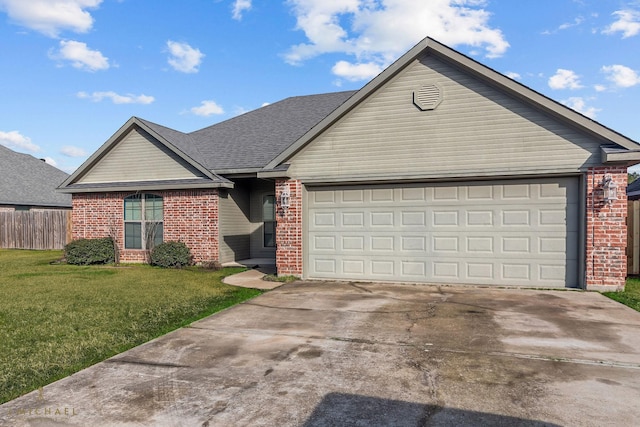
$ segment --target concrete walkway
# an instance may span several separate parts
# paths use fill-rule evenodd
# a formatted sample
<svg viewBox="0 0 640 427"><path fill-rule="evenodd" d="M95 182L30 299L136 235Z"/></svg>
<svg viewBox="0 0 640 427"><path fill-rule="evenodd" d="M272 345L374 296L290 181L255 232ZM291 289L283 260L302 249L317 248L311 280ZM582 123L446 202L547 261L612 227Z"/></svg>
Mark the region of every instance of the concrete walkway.
<svg viewBox="0 0 640 427"><path fill-rule="evenodd" d="M638 424L637 404L640 400L640 314L597 293L414 285L312 282L299 282L283 286L152 341L0 406L0 425L20 427L61 426L111 426L115 427L166 426L285 426L485 426L632 426Z"/></svg>
<svg viewBox="0 0 640 427"><path fill-rule="evenodd" d="M233 275L225 277L222 281L226 284L234 286L264 290L271 290L283 285L282 282L262 280L267 273L264 269L252 269Z"/></svg>

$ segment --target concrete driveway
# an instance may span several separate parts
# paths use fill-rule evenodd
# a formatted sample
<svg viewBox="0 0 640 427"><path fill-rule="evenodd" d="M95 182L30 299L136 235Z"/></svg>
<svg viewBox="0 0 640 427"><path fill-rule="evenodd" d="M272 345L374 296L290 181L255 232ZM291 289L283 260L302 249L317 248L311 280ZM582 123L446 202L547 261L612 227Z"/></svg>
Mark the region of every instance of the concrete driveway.
<svg viewBox="0 0 640 427"><path fill-rule="evenodd" d="M288 285L136 348L0 407L0 424L15 426L306 426L403 426L524 425L637 426L637 404L640 400L640 314L594 293L382 284L302 283Z"/></svg>

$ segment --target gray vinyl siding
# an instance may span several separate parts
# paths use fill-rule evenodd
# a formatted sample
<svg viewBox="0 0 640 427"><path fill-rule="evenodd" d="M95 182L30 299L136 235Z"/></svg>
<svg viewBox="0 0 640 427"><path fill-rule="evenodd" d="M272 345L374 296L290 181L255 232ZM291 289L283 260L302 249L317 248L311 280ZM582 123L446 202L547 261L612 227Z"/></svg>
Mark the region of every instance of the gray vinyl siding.
<svg viewBox="0 0 640 427"><path fill-rule="evenodd" d="M80 184L93 183L148 181L178 179L188 179L203 176L188 165L176 155L163 147L144 131L132 130L110 151L91 168L88 173L76 182Z"/></svg>
<svg viewBox="0 0 640 427"><path fill-rule="evenodd" d="M267 195L271 195L275 194L275 187L273 182L258 180L252 184L250 217L251 223L251 258L275 258L275 248L265 248L263 240L263 228L262 207L263 197Z"/></svg>
<svg viewBox="0 0 640 427"><path fill-rule="evenodd" d="M445 177L459 174L492 176L531 173L578 172L598 163L600 142L502 92L430 55L424 55L398 74L393 79L333 125L291 159L290 176L305 180L399 177L403 176ZM435 110L421 111L412 102L412 93L423 85L436 83L441 89L444 98Z"/></svg>
<svg viewBox="0 0 640 427"><path fill-rule="evenodd" d="M250 258L250 200L248 190L244 187L235 186L237 187L227 191L220 197L219 212L219 232L220 262L225 263Z"/></svg>

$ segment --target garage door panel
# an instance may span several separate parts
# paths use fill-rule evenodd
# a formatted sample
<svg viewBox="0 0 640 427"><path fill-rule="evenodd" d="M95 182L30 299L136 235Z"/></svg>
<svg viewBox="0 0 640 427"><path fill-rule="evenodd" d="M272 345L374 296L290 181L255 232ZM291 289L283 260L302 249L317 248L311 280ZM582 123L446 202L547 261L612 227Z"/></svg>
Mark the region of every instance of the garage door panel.
<svg viewBox="0 0 640 427"><path fill-rule="evenodd" d="M561 287L577 285L579 224L578 181L575 177L528 181L500 181L484 183L386 186L362 186L343 188L309 189L307 213L309 241L305 247L309 277L372 280L415 281Z"/></svg>

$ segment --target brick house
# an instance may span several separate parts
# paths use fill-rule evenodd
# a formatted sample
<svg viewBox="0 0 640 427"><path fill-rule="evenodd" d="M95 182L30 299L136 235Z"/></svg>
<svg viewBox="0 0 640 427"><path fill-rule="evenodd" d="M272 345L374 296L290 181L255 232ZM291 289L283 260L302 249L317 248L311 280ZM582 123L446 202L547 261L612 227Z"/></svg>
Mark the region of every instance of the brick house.
<svg viewBox="0 0 640 427"><path fill-rule="evenodd" d="M626 274L626 167L640 161L639 144L427 37L360 90L289 98L192 133L183 133L133 117L58 188L73 195L73 237L115 236L124 261L144 261L144 249L156 242L181 239L190 247L197 261L218 260L223 263L251 258L274 262L279 274L326 279L514 285L555 288L622 289Z"/></svg>

